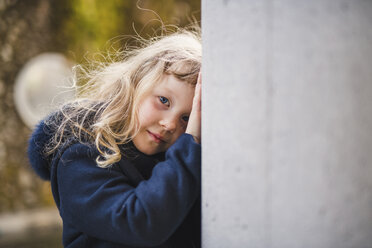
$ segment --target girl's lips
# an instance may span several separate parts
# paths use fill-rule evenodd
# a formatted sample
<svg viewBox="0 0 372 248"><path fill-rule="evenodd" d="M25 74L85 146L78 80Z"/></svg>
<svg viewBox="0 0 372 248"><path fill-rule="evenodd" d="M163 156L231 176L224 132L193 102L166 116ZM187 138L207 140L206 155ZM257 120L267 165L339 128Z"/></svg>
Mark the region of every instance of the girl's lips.
<svg viewBox="0 0 372 248"><path fill-rule="evenodd" d="M152 137L154 141L158 143L165 142L161 136L153 133L149 131L147 131L151 137Z"/></svg>

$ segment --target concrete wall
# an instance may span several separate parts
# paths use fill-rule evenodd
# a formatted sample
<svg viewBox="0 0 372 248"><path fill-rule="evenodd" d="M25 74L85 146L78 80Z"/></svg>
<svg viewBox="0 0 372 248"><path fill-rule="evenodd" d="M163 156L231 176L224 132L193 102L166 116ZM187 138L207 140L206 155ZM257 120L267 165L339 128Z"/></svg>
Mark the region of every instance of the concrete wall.
<svg viewBox="0 0 372 248"><path fill-rule="evenodd" d="M232 0L202 0L203 61L203 210L203 248L261 247L266 248L317 247L372 247L372 1L362 0L292 0L274 1Z"/></svg>

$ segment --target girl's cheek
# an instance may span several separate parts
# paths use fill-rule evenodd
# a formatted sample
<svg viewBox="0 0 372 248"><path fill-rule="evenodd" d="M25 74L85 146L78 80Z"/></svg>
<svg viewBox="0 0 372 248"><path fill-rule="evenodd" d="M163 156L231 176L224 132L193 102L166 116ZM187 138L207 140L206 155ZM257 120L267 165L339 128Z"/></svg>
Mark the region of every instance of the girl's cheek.
<svg viewBox="0 0 372 248"><path fill-rule="evenodd" d="M158 111L162 109L163 107L162 105L157 98L154 98L153 100L148 103L148 105L147 110L150 111Z"/></svg>
<svg viewBox="0 0 372 248"><path fill-rule="evenodd" d="M151 101L147 101L145 105L144 104L140 110L139 115L139 117L140 123L143 124L152 119L153 119L154 115L158 110L158 108L155 103Z"/></svg>
<svg viewBox="0 0 372 248"><path fill-rule="evenodd" d="M180 124L182 130L184 131L182 132L186 131L187 125L188 124L183 122Z"/></svg>
<svg viewBox="0 0 372 248"><path fill-rule="evenodd" d="M186 130L187 126L187 122L186 124L185 122L181 120L180 122L178 132L179 130L179 135L183 134Z"/></svg>
<svg viewBox="0 0 372 248"><path fill-rule="evenodd" d="M157 110L159 111L167 108L166 105L162 104L156 96L156 99L153 101L152 106L153 110Z"/></svg>

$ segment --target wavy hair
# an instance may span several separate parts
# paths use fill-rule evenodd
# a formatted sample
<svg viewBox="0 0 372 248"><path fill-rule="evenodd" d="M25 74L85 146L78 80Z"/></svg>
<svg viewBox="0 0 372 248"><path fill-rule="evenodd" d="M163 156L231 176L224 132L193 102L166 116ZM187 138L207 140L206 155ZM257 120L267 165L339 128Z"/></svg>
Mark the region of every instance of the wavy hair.
<svg viewBox="0 0 372 248"><path fill-rule="evenodd" d="M174 33L149 39L139 39L140 44L136 49L120 52L120 59L100 66L91 70L85 69L81 66L74 67L75 75L74 79L77 85L81 82L85 82L83 86L78 87L80 93L78 98L60 108L57 117L50 119L48 125L54 125L56 131L45 149L48 156L72 139L85 143L94 144L100 154L96 160L99 167L107 167L120 160L122 156L118 145L130 142L139 130L137 110L143 98L160 80L166 74L173 75L179 79L195 86L201 66L201 41L199 29L193 29L179 29Z"/></svg>

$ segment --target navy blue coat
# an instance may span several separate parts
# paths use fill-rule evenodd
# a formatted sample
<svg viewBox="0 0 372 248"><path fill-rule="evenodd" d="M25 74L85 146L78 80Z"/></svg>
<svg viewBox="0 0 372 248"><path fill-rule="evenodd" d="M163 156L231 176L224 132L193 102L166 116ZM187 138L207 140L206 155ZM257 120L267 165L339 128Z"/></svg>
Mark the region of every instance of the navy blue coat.
<svg viewBox="0 0 372 248"><path fill-rule="evenodd" d="M152 156L147 156L136 149L131 143L119 148L126 154L120 161L107 168L101 168L97 166L95 160L99 154L94 146L73 141L62 147L52 155L44 156L44 146L51 136L50 128L42 121L35 130L29 142L28 154L32 166L39 176L50 181L53 195L63 221L63 243L65 247L93 247L200 247L200 188L201 146L194 141L192 136L188 134L182 134L176 142L166 152Z"/></svg>

